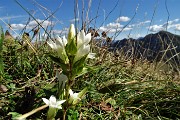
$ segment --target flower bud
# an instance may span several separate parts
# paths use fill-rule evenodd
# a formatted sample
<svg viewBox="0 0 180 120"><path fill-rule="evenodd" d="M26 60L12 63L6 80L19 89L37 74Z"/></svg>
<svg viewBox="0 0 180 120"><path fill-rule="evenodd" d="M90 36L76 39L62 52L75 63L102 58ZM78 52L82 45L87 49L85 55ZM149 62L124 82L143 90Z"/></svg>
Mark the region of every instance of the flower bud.
<svg viewBox="0 0 180 120"><path fill-rule="evenodd" d="M68 43L69 43L74 39L76 32L75 34L75 29L74 24L71 24L69 29L68 38Z"/></svg>

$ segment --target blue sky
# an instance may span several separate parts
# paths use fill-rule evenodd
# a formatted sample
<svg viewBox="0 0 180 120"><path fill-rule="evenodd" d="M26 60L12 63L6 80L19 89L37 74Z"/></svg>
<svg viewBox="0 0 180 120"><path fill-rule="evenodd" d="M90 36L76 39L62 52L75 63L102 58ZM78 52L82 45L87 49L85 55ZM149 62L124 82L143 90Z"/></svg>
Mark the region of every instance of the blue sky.
<svg viewBox="0 0 180 120"><path fill-rule="evenodd" d="M77 27L80 29L81 27L82 19L88 23L88 27L95 27L99 32L106 31L110 37L112 37L115 39L121 39L126 37L131 37L135 38L142 37L149 33L155 33L161 30L168 30L168 31L176 34L180 34L180 14L179 16L180 8L180 0L123 0L78 0L78 8L77 17L75 21L74 9L76 0L17 0L25 9L31 13L38 22L42 22L44 20L52 13L57 10L54 15L45 21L42 25L45 29L48 26L52 26L47 29L52 29L53 33L62 35L67 34L68 28L71 23L78 21ZM21 32L29 19L28 13L24 10L13 0L0 0L0 25L6 30L10 28L5 24L11 24L11 33L15 36ZM25 32L31 31L37 24L35 20L30 16L30 20L26 28ZM88 17L85 16L88 11ZM83 16L82 11L85 11ZM166 1L167 5L165 5L165 1ZM168 17L168 13L169 11L169 19ZM41 28L41 34L43 31ZM122 31L119 35L119 31ZM168 10L167 12L166 6Z"/></svg>

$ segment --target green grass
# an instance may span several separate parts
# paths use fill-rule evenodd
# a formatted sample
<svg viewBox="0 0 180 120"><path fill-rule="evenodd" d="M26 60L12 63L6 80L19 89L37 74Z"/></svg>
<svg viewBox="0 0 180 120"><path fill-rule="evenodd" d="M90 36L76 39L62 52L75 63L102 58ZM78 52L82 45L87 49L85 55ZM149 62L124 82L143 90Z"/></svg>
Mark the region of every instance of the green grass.
<svg viewBox="0 0 180 120"><path fill-rule="evenodd" d="M130 58L125 58L122 53L118 57L106 51L102 52L99 47L95 50L97 54L96 59L88 61L87 63L94 68L91 72L77 78L75 85L73 88L76 92L82 89L86 86L88 87L88 93L80 103L75 107L70 109L67 114L69 120L77 119L110 120L152 120L170 120L168 119L176 120L180 119L180 88L179 79L175 72L162 69L156 69L156 63L149 63L148 61L136 60L134 64ZM1 84L7 88L7 91L0 90L0 119L11 119L12 116L7 113L12 112L23 114L32 110L44 104L41 98L44 97L48 98L52 94L56 95L57 85L57 81L55 78L55 70L61 70L47 55L50 51L49 47L45 44L41 44L38 48L36 43L30 44L36 49L35 53L30 46L20 45L18 41L14 41L14 44L9 45L7 39L3 45L3 55L4 69L3 78ZM29 119L46 119L47 108L27 118Z"/></svg>

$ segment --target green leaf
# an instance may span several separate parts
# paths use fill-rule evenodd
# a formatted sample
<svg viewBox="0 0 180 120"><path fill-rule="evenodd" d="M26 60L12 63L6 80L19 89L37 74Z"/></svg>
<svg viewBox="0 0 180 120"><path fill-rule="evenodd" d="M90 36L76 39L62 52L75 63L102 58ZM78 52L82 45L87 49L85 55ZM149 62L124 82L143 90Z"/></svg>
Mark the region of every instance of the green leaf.
<svg viewBox="0 0 180 120"><path fill-rule="evenodd" d="M86 67L83 67L83 71L82 69L81 73L77 74L76 77L79 77L89 72L94 71L98 68L92 67L88 67L90 66Z"/></svg>
<svg viewBox="0 0 180 120"><path fill-rule="evenodd" d="M80 66L80 67L83 66L87 57L87 55L83 56L80 60L76 61L73 65L73 68L76 68Z"/></svg>
<svg viewBox="0 0 180 120"><path fill-rule="evenodd" d="M77 47L74 40L71 40L71 42L67 44L65 48L66 50L67 55L70 56L74 56L77 52Z"/></svg>
<svg viewBox="0 0 180 120"><path fill-rule="evenodd" d="M60 65L60 67L64 70L62 71L66 73L67 72L68 64L65 64L61 58L52 56L53 55L49 55L50 58L59 65ZM66 74L65 73L65 75L66 75Z"/></svg>
<svg viewBox="0 0 180 120"><path fill-rule="evenodd" d="M104 102L109 103L113 106L115 106L116 105L116 101L114 99L110 98L109 98Z"/></svg>
<svg viewBox="0 0 180 120"><path fill-rule="evenodd" d="M78 97L81 98L87 93L88 88L86 86L80 93L79 91ZM74 100L72 104L75 105L80 101L77 99L75 100Z"/></svg>
<svg viewBox="0 0 180 120"><path fill-rule="evenodd" d="M21 117L19 116L23 115L16 112L9 112L8 115L12 115L12 120L18 120L15 118Z"/></svg>
<svg viewBox="0 0 180 120"><path fill-rule="evenodd" d="M73 78L74 77L78 75L81 74L81 73L83 70L85 63L85 62L87 55L83 56L80 60L76 61L73 65L73 71L72 69L73 74Z"/></svg>

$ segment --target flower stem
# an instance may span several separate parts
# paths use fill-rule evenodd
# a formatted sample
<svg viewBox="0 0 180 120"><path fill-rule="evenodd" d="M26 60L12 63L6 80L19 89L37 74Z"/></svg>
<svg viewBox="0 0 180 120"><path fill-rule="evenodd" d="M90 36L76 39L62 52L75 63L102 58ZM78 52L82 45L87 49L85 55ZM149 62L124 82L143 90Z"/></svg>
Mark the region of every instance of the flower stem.
<svg viewBox="0 0 180 120"><path fill-rule="evenodd" d="M74 81L73 76L73 69L72 71L73 67L73 60L71 59L69 59L69 68L68 81L65 88L65 98L67 101L66 100L66 105L64 107L63 116L63 120L66 120L66 117L67 111L69 107L69 100L68 102L69 96L69 91L71 87L72 86Z"/></svg>
<svg viewBox="0 0 180 120"><path fill-rule="evenodd" d="M66 120L66 117L67 109L64 109L63 114L63 120Z"/></svg>

